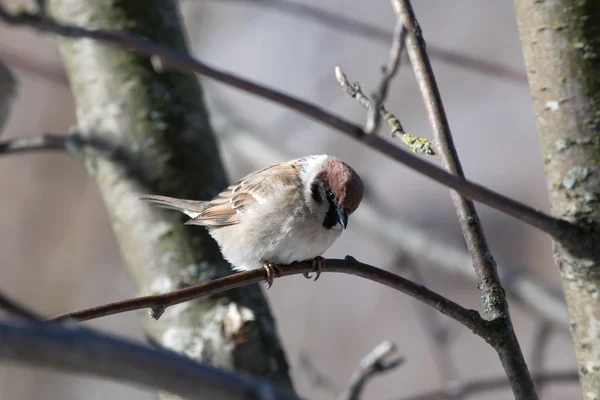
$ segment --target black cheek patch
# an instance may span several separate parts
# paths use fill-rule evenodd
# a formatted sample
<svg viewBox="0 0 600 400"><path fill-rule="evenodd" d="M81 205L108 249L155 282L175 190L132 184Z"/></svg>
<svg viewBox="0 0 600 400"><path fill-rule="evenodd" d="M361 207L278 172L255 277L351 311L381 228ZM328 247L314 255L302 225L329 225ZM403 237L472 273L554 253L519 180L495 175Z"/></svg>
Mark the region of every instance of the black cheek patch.
<svg viewBox="0 0 600 400"><path fill-rule="evenodd" d="M338 223L337 216L336 207L334 203L330 201L330 206L328 211L323 222L323 226L327 229L331 229L332 228Z"/></svg>

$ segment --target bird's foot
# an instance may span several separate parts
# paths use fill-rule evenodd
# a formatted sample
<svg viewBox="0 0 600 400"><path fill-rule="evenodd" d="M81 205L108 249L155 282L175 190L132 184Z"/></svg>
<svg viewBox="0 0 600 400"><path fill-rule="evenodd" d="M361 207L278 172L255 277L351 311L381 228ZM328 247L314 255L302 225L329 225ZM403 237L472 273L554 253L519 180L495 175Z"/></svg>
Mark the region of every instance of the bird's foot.
<svg viewBox="0 0 600 400"><path fill-rule="evenodd" d="M308 279L311 279L311 273L314 272L316 273L314 280L315 281L318 279L322 271L326 264L326 259L320 256L318 256L313 259L309 261L313 269L309 272L303 273L303 276Z"/></svg>
<svg viewBox="0 0 600 400"><path fill-rule="evenodd" d="M277 265L273 263L266 261L262 260L264 261L261 261L262 265L266 271L267 277L264 282L266 282L268 286L268 290L272 285L275 277L280 277L282 273L282 268Z"/></svg>

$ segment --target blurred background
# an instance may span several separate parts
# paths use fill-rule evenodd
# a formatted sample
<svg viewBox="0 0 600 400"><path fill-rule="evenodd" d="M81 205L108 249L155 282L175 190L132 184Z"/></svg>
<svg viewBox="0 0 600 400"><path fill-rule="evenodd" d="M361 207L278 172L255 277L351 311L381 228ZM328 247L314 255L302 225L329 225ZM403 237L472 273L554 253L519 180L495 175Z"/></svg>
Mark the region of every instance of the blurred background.
<svg viewBox="0 0 600 400"><path fill-rule="evenodd" d="M338 133L290 110L200 77L231 181L257 168L303 155L329 153L353 165L366 183L367 199L350 222L348 230L324 256L341 257L349 253L358 259L397 272L418 281L469 308L482 310L475 281L406 252L413 233L448 249L448 256L464 253L465 245L447 189ZM462 327L434 313L407 296L371 282L350 276L325 274L315 283L298 276L278 280L268 293L299 395L313 399L334 399L342 391L361 358L384 339L394 340L406 362L390 373L370 381L364 399L398 399L483 378L503 377L500 363L493 349ZM206 63L307 100L362 125L367 113L340 89L332 71L339 64L351 81L359 81L366 95L372 93L380 78L380 67L387 62L395 20L389 1L329 0L297 0L305 7L272 6L290 1L222 0L181 0L191 52ZM547 212L548 206L543 169L512 2L418 0L413 3L432 56L432 61L465 174L472 180ZM0 157L0 291L48 316L135 296L135 290L126 272L98 191L80 162L61 152ZM1 139L65 132L75 123L74 107L55 39L26 30L0 26L0 60L8 65L18 80L18 93ZM13 365L0 365L0 399L157 399L155 392L112 382ZM489 242L500 268L524 270L538 282L560 292L559 272L552 260L550 238L485 206L477 205ZM540 314L509 298L515 327L529 364L550 371L575 369L572 345L567 328L553 329L547 340L540 340ZM386 108L400 118L406 130L419 136L432 137L412 70L405 61L392 84ZM89 322L90 326L131 338L144 339L137 315L128 313ZM581 396L576 382L546 385L541 396L546 399L573 399ZM307 6L361 22L360 26L336 26L305 11ZM505 68L504 73L453 59L447 55L463 55ZM473 394L472 399L510 399L509 389Z"/></svg>

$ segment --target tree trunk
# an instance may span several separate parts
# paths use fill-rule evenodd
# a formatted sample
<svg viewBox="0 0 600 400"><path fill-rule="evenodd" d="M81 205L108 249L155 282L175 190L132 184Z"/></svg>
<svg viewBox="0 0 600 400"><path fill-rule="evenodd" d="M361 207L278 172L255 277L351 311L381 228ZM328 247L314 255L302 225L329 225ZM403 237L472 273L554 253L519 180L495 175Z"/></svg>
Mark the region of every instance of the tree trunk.
<svg viewBox="0 0 600 400"><path fill-rule="evenodd" d="M78 130L89 142L102 142L103 151L97 151L88 146L83 147L81 154L89 173L97 182L128 269L142 295L168 291L210 280L231 273L230 266L223 260L216 244L203 227L183 226L184 217L178 213L149 206L138 200L138 194L144 192L184 198L208 199L227 186L227 180L197 79L177 72L156 72L149 58L87 39L61 40L60 45L76 104ZM146 315L142 318L151 341L193 358L266 378L287 389L292 389L287 362L277 334L274 320L259 285L253 285L169 308L157 322ZM176 2L167 0L146 1L140 0L50 0L50 11L57 19L92 27L125 31L185 52L186 45Z"/></svg>
<svg viewBox="0 0 600 400"><path fill-rule="evenodd" d="M596 0L515 0L519 28L535 111L537 126L543 153L552 214L573 221L584 227L595 227L600 219L600 2ZM586 400L600 399L600 270L597 255L586 255L584 251L570 251L559 243L554 243L554 257L560 269L566 299L571 319L571 327L583 395Z"/></svg>

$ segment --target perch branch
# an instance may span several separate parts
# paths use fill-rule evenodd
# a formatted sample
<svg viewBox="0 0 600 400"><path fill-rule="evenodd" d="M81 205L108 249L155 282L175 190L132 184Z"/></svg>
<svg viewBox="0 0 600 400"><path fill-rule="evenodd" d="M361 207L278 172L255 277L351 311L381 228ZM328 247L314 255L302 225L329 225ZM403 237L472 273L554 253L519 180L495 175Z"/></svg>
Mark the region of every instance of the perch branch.
<svg viewBox="0 0 600 400"><path fill-rule="evenodd" d="M235 288L265 281L267 276L265 269L261 268L232 274L228 276L186 288L162 294L140 297L117 302L61 315L50 319L49 321L60 321L65 320L84 321L128 311L150 308L152 317L158 319L168 307L202 297L208 296ZM327 259L322 271L348 274L364 278L384 285L404 293L430 306L467 327L482 338L489 338L491 333L488 329L488 322L479 316L478 312L467 309L437 293L391 272L360 262L348 256L344 259ZM281 276L309 273L314 269L310 263L303 262L282 266Z"/></svg>
<svg viewBox="0 0 600 400"><path fill-rule="evenodd" d="M380 344L364 357L359 364L359 366L350 379L349 387L345 393L340 396L340 400L359 400L362 392L368 380L377 375L390 371L403 363L404 359L399 356L394 357L397 350L395 344L386 340Z"/></svg>
<svg viewBox="0 0 600 400"><path fill-rule="evenodd" d="M410 168L417 171L473 200L478 201L531 225L559 240L566 238L571 240L579 246L596 249L599 242L581 228L567 221L555 218L484 187L449 173L401 149L374 135L369 135L359 126L337 117L310 103L246 80L229 73L218 70L196 60L188 54L172 50L147 40L131 36L121 32L87 28L66 24L61 24L49 18L43 19L34 14L22 12L13 15L0 6L0 20L11 25L25 26L71 38L79 38L84 37L98 40L132 50L150 56L157 56L165 65L183 72L197 73L288 107L350 136L377 150Z"/></svg>

